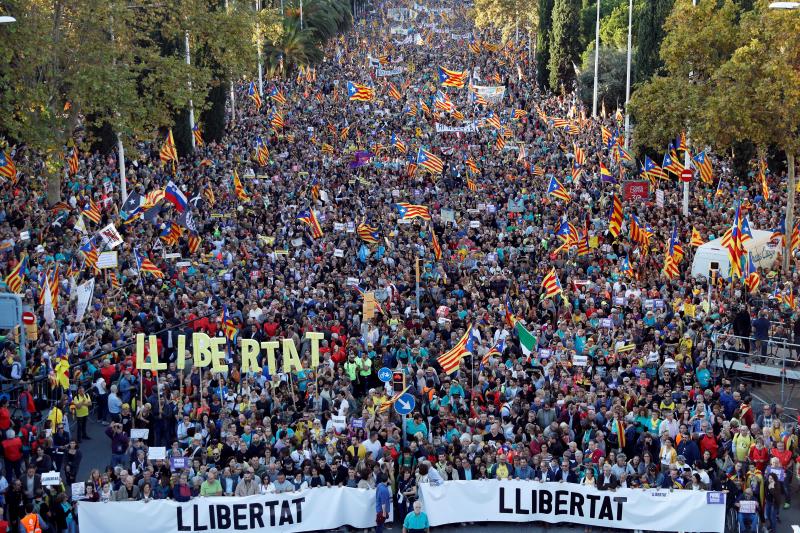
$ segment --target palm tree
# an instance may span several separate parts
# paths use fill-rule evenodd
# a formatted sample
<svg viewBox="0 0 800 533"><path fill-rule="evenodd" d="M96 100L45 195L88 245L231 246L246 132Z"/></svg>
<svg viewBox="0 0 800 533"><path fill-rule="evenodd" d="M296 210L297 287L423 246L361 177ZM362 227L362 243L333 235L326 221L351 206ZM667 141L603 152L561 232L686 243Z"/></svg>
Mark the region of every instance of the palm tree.
<svg viewBox="0 0 800 533"><path fill-rule="evenodd" d="M267 70L272 74L282 75L300 66L304 66L318 62L322 59L323 53L313 31L309 29L300 30L298 25L287 19L283 24L280 36L273 42L266 45L265 50Z"/></svg>

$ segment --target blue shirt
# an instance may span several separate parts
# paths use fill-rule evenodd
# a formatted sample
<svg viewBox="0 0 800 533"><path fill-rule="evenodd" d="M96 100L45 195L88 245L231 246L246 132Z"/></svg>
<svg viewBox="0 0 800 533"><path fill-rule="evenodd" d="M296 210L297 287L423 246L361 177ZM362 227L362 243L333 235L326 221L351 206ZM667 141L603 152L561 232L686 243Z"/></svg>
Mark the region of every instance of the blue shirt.
<svg viewBox="0 0 800 533"><path fill-rule="evenodd" d="M379 513L385 510L388 514L390 508L391 502L391 494L388 488L385 483L382 482L377 485L376 490L376 513Z"/></svg>
<svg viewBox="0 0 800 533"><path fill-rule="evenodd" d="M403 523L403 527L407 529L415 529L419 530L428 528L429 524L427 516L424 512L420 512L418 516L413 510L405 518Z"/></svg>

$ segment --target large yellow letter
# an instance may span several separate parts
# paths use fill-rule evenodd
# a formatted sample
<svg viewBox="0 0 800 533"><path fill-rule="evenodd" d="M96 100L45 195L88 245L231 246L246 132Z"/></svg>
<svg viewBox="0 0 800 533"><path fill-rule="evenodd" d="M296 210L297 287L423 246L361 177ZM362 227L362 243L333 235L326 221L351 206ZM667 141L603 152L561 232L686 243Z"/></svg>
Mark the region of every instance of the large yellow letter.
<svg viewBox="0 0 800 533"><path fill-rule="evenodd" d="M177 341L177 369L182 370L185 368L186 356L186 348L185 350L186 342L186 335L179 335Z"/></svg>
<svg viewBox="0 0 800 533"><path fill-rule="evenodd" d="M212 372L228 372L228 366L225 359L225 352L224 347L227 340L223 337L216 337L211 340L211 354Z"/></svg>
<svg viewBox="0 0 800 533"><path fill-rule="evenodd" d="M241 355L242 359L241 370L242 373L255 372L261 372L262 368L258 366L257 357L260 351L260 346L258 341L251 339L242 339L241 344Z"/></svg>
<svg viewBox="0 0 800 533"><path fill-rule="evenodd" d="M310 368L315 369L319 366L320 362L319 350L320 342L324 337L324 334L320 332L313 332L309 331L305 333L305 338L311 340L311 359Z"/></svg>
<svg viewBox="0 0 800 533"><path fill-rule="evenodd" d="M212 353L210 349L211 343L211 339L206 333L196 332L193 335L193 347L194 367L202 368L208 366L211 362Z"/></svg>
<svg viewBox="0 0 800 533"><path fill-rule="evenodd" d="M261 348L267 350L267 362L268 372L272 375L278 372L275 355L275 351L279 346L279 341L262 341L261 344Z"/></svg>
<svg viewBox="0 0 800 533"><path fill-rule="evenodd" d="M145 335L142 333L138 333L136 336L136 368L144 370L147 365L145 361L144 355L145 349Z"/></svg>
<svg viewBox="0 0 800 533"><path fill-rule="evenodd" d="M294 343L292 339L284 339L282 341L282 346L283 368L286 373L292 372L293 370L298 371L302 369L302 364L300 360Z"/></svg>

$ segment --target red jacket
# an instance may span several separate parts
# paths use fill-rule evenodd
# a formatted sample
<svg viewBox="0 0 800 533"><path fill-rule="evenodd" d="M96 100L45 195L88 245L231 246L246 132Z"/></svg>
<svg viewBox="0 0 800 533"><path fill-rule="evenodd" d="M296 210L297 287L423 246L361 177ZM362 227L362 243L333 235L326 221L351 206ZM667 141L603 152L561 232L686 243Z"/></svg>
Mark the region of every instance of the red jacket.
<svg viewBox="0 0 800 533"><path fill-rule="evenodd" d="M8 430L11 426L11 417L10 412L5 406L0 409L0 430L4 431Z"/></svg>
<svg viewBox="0 0 800 533"><path fill-rule="evenodd" d="M702 456L706 451L709 451L711 459L716 459L718 456L718 444L716 440L713 436L706 433L700 440L699 445L700 451Z"/></svg>
<svg viewBox="0 0 800 533"><path fill-rule="evenodd" d="M18 437L13 437L15 438L4 440L2 444L5 459L14 462L19 461L23 458L22 451L22 440Z"/></svg>

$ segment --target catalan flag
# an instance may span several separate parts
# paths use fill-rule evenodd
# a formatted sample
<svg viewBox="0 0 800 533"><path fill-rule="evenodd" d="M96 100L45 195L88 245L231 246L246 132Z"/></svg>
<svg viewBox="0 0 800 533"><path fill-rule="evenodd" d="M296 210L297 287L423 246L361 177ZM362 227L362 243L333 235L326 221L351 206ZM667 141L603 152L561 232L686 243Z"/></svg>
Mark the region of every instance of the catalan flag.
<svg viewBox="0 0 800 533"><path fill-rule="evenodd" d="M164 273L144 255L139 252L138 249L134 249L134 254L139 275L141 276L142 272L148 273L159 279L164 278Z"/></svg>
<svg viewBox="0 0 800 533"><path fill-rule="evenodd" d="M535 176L540 177L544 177L546 172L544 167L535 164L534 167L532 174Z"/></svg>
<svg viewBox="0 0 800 533"><path fill-rule="evenodd" d="M476 54L480 53L481 49L481 45L480 41L475 41L477 40L472 39L469 43L468 47L471 53Z"/></svg>
<svg viewBox="0 0 800 533"><path fill-rule="evenodd" d="M394 204L394 207L397 211L401 220L411 220L415 218L420 218L429 222L432 218L428 207L426 206L402 202Z"/></svg>
<svg viewBox="0 0 800 533"><path fill-rule="evenodd" d="M616 143L615 148L619 160L623 160L631 162L635 160L628 150L621 145L617 144Z"/></svg>
<svg viewBox="0 0 800 533"><path fill-rule="evenodd" d="M410 386L406 386L403 390L396 393L390 398L379 405L376 411L378 414L382 414L388 412L392 407L406 392Z"/></svg>
<svg viewBox="0 0 800 533"><path fill-rule="evenodd" d="M195 124L192 130L192 134L195 142L195 146L201 147L205 144L202 136L202 133L200 129L199 124Z"/></svg>
<svg viewBox="0 0 800 533"><path fill-rule="evenodd" d="M682 131L680 135L677 137L675 145L676 145L677 150L688 151L688 148L685 131Z"/></svg>
<svg viewBox="0 0 800 533"><path fill-rule="evenodd" d="M442 160L431 152L421 146L418 151L416 163L418 166L435 174L441 174L444 169L444 164Z"/></svg>
<svg viewBox="0 0 800 533"><path fill-rule="evenodd" d="M8 178L12 180L16 180L17 174L17 170L14 162L9 154L0 150L0 175Z"/></svg>
<svg viewBox="0 0 800 533"><path fill-rule="evenodd" d="M79 169L79 162L77 149L74 146L70 155L67 161L68 161L69 173L73 175L77 174Z"/></svg>
<svg viewBox="0 0 800 533"><path fill-rule="evenodd" d="M341 131L339 135L339 139L343 141L347 139L349 134L350 128L350 126L345 126Z"/></svg>
<svg viewBox="0 0 800 533"><path fill-rule="evenodd" d="M311 208L300 212L297 216L297 220L307 225L310 229L312 238L316 239L322 237L324 233L314 212Z"/></svg>
<svg viewBox="0 0 800 533"><path fill-rule="evenodd" d="M213 189L209 183L207 183L203 190L203 195L211 206L215 206L215 195Z"/></svg>
<svg viewBox="0 0 800 533"><path fill-rule="evenodd" d="M468 72L466 71L457 71L451 70L441 67L439 67L438 71L440 83L446 87L463 88L466 84Z"/></svg>
<svg viewBox="0 0 800 533"><path fill-rule="evenodd" d="M391 140L391 145L398 150L401 154L406 154L408 150L406 144L402 140L398 139L395 133L392 133Z"/></svg>
<svg viewBox="0 0 800 533"><path fill-rule="evenodd" d="M763 157L758 160L758 175L761 186L762 191L762 195L767 202L770 198L770 193L766 178L767 166L766 160Z"/></svg>
<svg viewBox="0 0 800 533"><path fill-rule="evenodd" d="M487 118L484 119L484 126L490 126L498 130L502 130L502 126L498 115L494 114L490 114Z"/></svg>
<svg viewBox="0 0 800 533"><path fill-rule="evenodd" d="M275 86L274 85L269 94L269 96L272 100L281 105L286 105L287 101L286 97L282 91Z"/></svg>
<svg viewBox="0 0 800 533"><path fill-rule="evenodd" d="M170 129L168 132L166 139L160 150L159 156L162 162L167 162L172 161L177 164L178 158L172 130Z"/></svg>
<svg viewBox="0 0 800 533"><path fill-rule="evenodd" d="M440 261L442 257L442 250L437 237L436 236L434 229L431 224L429 229L431 236L431 243L434 256L437 261Z"/></svg>
<svg viewBox="0 0 800 533"><path fill-rule="evenodd" d="M188 244L189 252L192 254L196 253L201 243L201 238L197 233L191 232L188 238Z"/></svg>
<svg viewBox="0 0 800 533"><path fill-rule="evenodd" d="M504 134L503 136L503 131L502 129L498 131L495 143L495 148L501 151L504 149L506 142Z"/></svg>
<svg viewBox="0 0 800 533"><path fill-rule="evenodd" d="M702 151L691 159L695 167L699 171L701 180L705 183L709 184L713 182L713 172L710 160L707 156L705 151Z"/></svg>
<svg viewBox="0 0 800 533"><path fill-rule="evenodd" d="M242 183L238 175L238 173L234 168L233 177L233 183L234 191L238 199L242 201L249 201L250 199L246 192Z"/></svg>
<svg viewBox="0 0 800 533"><path fill-rule="evenodd" d="M505 339L500 339L484 356L481 361L481 365L484 366L488 364L491 357L495 356L502 357L502 355L505 350Z"/></svg>
<svg viewBox="0 0 800 533"><path fill-rule="evenodd" d="M553 196L554 198L562 200L567 203L571 201L571 197L569 193L565 188L555 176L552 176L548 188L548 195Z"/></svg>
<svg viewBox="0 0 800 533"><path fill-rule="evenodd" d="M178 240L182 236L183 230L181 226L175 222L172 222L169 226L164 229L161 234L160 237L166 245L171 246L177 244Z"/></svg>
<svg viewBox="0 0 800 533"><path fill-rule="evenodd" d="M248 95L253 101L255 105L257 110L260 110L262 103L261 95L259 93L256 87L254 82L251 81L248 88Z"/></svg>
<svg viewBox="0 0 800 533"><path fill-rule="evenodd" d="M98 250L94 245L91 239L80 247L80 250L84 256L85 264L87 265L95 272L99 271L97 264L99 256Z"/></svg>
<svg viewBox="0 0 800 533"><path fill-rule="evenodd" d="M260 136L257 136L255 142L255 151L256 159L260 166L267 166L269 159L269 152L265 144Z"/></svg>
<svg viewBox="0 0 800 533"><path fill-rule="evenodd" d="M609 216L609 224L608 231L614 238L618 237L620 233L623 220L623 209L621 200L618 194L613 194Z"/></svg>
<svg viewBox="0 0 800 533"><path fill-rule="evenodd" d="M372 226L368 224L365 221L358 224L356 232L361 240L369 244L377 244L379 241L380 235L377 227Z"/></svg>
<svg viewBox="0 0 800 533"><path fill-rule="evenodd" d="M705 244L698 230L693 227L692 229L690 241L690 246L699 247Z"/></svg>
<svg viewBox="0 0 800 533"><path fill-rule="evenodd" d="M473 158L471 157L467 157L466 161L466 165L470 172L474 175L475 175L479 174L479 170L477 165Z"/></svg>
<svg viewBox="0 0 800 533"><path fill-rule="evenodd" d="M236 337L238 334L238 329L235 324L233 320L230 316L227 311L227 305L223 305L223 309L220 317L221 327L224 335L227 341L231 342L235 342Z"/></svg>
<svg viewBox="0 0 800 533"><path fill-rule="evenodd" d="M628 256L627 255L622 259L620 269L621 273L631 278L636 278L635 272L632 266Z"/></svg>
<svg viewBox="0 0 800 533"><path fill-rule="evenodd" d="M761 280L760 274L749 253L747 253L745 259L745 268L744 283L749 293L754 293L758 290Z"/></svg>
<svg viewBox="0 0 800 533"><path fill-rule="evenodd" d="M615 141L613 134L611 130L605 126L601 126L601 132L602 144L606 147L611 146Z"/></svg>
<svg viewBox="0 0 800 533"><path fill-rule="evenodd" d="M675 152L666 152L663 159L662 165L662 169L676 176L680 175L683 169L683 165L678 161Z"/></svg>
<svg viewBox="0 0 800 533"><path fill-rule="evenodd" d="M543 278L541 286L544 293L543 298L551 298L557 296L563 296L563 291L562 286L554 268Z"/></svg>
<svg viewBox="0 0 800 533"><path fill-rule="evenodd" d="M388 92L389 96L395 99L396 100L402 100L403 96L395 85L395 84L390 82L389 85Z"/></svg>
<svg viewBox="0 0 800 533"><path fill-rule="evenodd" d="M651 159L645 154L644 168L644 172L648 177L652 177L654 179L668 179L667 174L663 168L659 166Z"/></svg>
<svg viewBox="0 0 800 533"><path fill-rule="evenodd" d="M120 289L121 287L121 283L117 274L117 273L113 271L113 270L109 272L109 276L112 289L113 290L115 291Z"/></svg>
<svg viewBox="0 0 800 533"><path fill-rule="evenodd" d="M680 245L677 242L677 228L673 227L672 235L670 239L667 253L665 255L663 271L669 280L677 277L679 273L678 265L680 261L678 258L678 252L675 247ZM682 258L682 249L679 254Z"/></svg>
<svg viewBox="0 0 800 533"><path fill-rule="evenodd" d="M321 152L330 156L334 155L334 151L333 146L327 143L323 143L321 148Z"/></svg>
<svg viewBox="0 0 800 533"><path fill-rule="evenodd" d="M273 111L270 116L270 123L275 130L282 130L285 126L285 122L283 117L278 111Z"/></svg>
<svg viewBox="0 0 800 533"><path fill-rule="evenodd" d="M467 344L472 334L472 325L469 325L465 333L453 348L438 357L437 361L445 373L449 375L457 371L464 356L470 353L467 348Z"/></svg>
<svg viewBox="0 0 800 533"><path fill-rule="evenodd" d="M636 216L631 213L629 223L631 234L631 240L639 245L645 255L649 248L650 239L653 233L646 227L643 227Z"/></svg>
<svg viewBox="0 0 800 533"><path fill-rule="evenodd" d="M433 101L434 108L440 111L451 112L455 109L454 105L450 99L446 94L441 91L437 91Z"/></svg>
<svg viewBox="0 0 800 533"><path fill-rule="evenodd" d="M27 254L22 254L18 263L5 278L5 283L10 292L17 294L21 293L25 281L25 277L28 273L28 258Z"/></svg>
<svg viewBox="0 0 800 533"><path fill-rule="evenodd" d="M82 211L82 214L88 218L96 224L100 222L102 218L102 214L100 210L98 205L89 197L86 202Z"/></svg>
<svg viewBox="0 0 800 533"><path fill-rule="evenodd" d="M375 90L368 86L347 81L347 86L348 96L351 101L372 101L375 97Z"/></svg>
<svg viewBox="0 0 800 533"><path fill-rule="evenodd" d="M742 219L740 209L740 204L737 203L734 217L729 234L723 236L722 243L728 250L731 277L742 277L741 261L744 256L744 249L742 243Z"/></svg>
<svg viewBox="0 0 800 533"><path fill-rule="evenodd" d="M466 178L466 185L469 190L473 192L476 192L478 188L476 182L470 178L468 178L470 177Z"/></svg>

